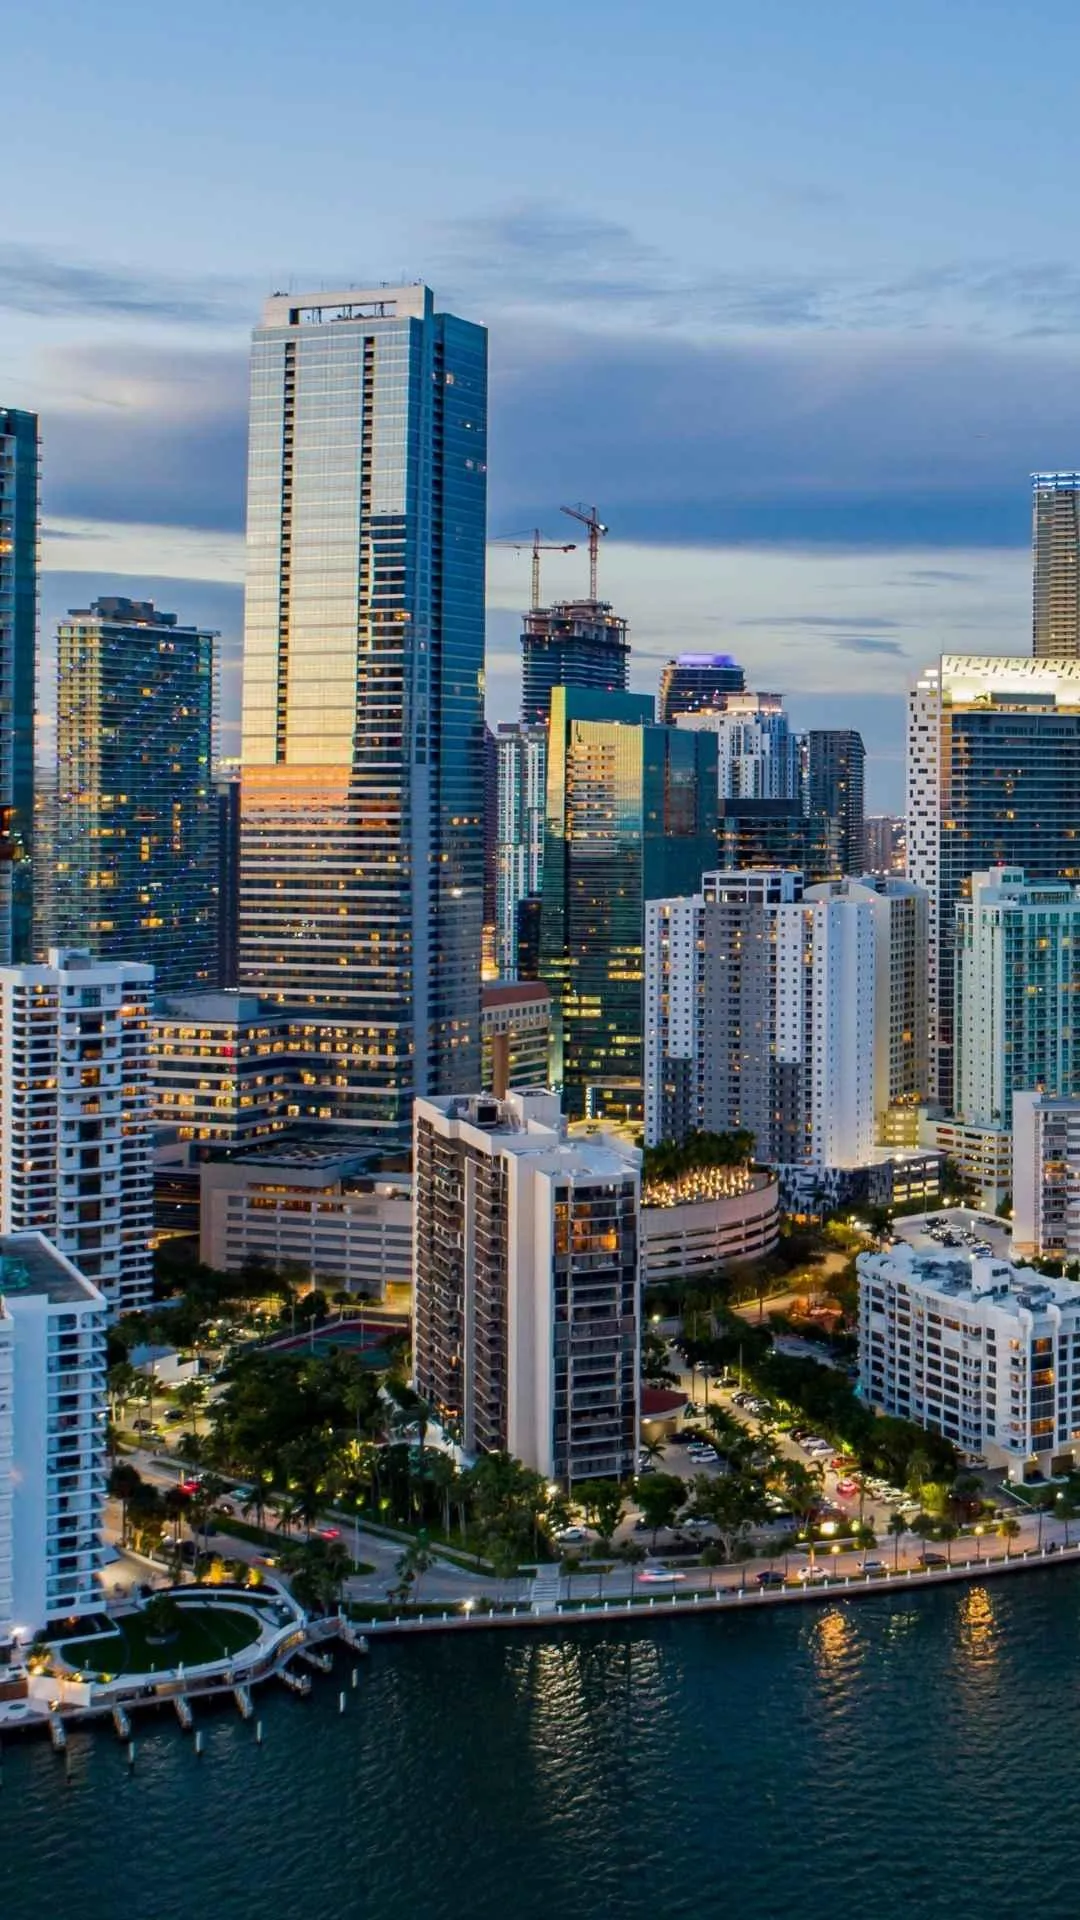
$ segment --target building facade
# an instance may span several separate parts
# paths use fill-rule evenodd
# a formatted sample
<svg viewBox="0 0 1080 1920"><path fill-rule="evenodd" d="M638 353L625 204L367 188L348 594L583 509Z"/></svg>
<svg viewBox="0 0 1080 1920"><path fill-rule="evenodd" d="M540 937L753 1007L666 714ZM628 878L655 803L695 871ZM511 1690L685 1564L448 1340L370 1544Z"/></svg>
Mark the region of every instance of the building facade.
<svg viewBox="0 0 1080 1920"><path fill-rule="evenodd" d="M836 819L824 813L806 814L798 800L733 799L721 801L718 828L719 858L726 869L785 869L801 873L808 884L821 882L840 875L839 831Z"/></svg>
<svg viewBox="0 0 1080 1920"><path fill-rule="evenodd" d="M271 298L253 348L242 750L240 976L243 986L306 1015L312 1031L304 1116L406 1143L414 1093L477 1086L480 1072L480 975L484 849L483 655L486 468L486 332L436 308L428 288L404 287ZM326 1027L337 1036L324 1052Z"/></svg>
<svg viewBox="0 0 1080 1920"><path fill-rule="evenodd" d="M658 700L658 720L663 725L675 724L678 715L725 708L730 695L745 692L745 676L743 668L728 654L681 653L666 663L661 673Z"/></svg>
<svg viewBox="0 0 1080 1920"><path fill-rule="evenodd" d="M219 767L214 787L217 810L217 971L215 985L222 990L234 990L238 983L239 949L240 790L239 770L225 771Z"/></svg>
<svg viewBox="0 0 1080 1920"><path fill-rule="evenodd" d="M925 890L898 876L868 874L859 879L846 879L806 890L806 900L841 897L867 903L873 916L875 959L874 1084L876 1138L881 1144L915 1145L918 1108L928 1097L929 1055L928 1004L926 972L929 902Z"/></svg>
<svg viewBox="0 0 1080 1920"><path fill-rule="evenodd" d="M799 802L799 765L797 744L778 693L730 693L723 708L715 707L681 712L676 723L682 728L709 731L717 736L718 790L720 800L783 801Z"/></svg>
<svg viewBox="0 0 1080 1920"><path fill-rule="evenodd" d="M904 874L906 870L906 823L902 817L882 814L864 816L864 833L866 852L866 871L875 874Z"/></svg>
<svg viewBox="0 0 1080 1920"><path fill-rule="evenodd" d="M200 1168L200 1259L218 1271L238 1271L257 1261L276 1273L302 1274L327 1293L341 1291L407 1306L412 1284L412 1201L408 1174L373 1171L370 1153L286 1139L262 1145L233 1158L206 1160Z"/></svg>
<svg viewBox="0 0 1080 1920"><path fill-rule="evenodd" d="M54 905L50 944L87 946L101 960L152 963L160 987L179 991L217 979L217 802L211 778L215 708L214 633L179 623L149 603L103 596L84 611L73 610L58 630L57 757Z"/></svg>
<svg viewBox="0 0 1080 1920"><path fill-rule="evenodd" d="M884 1253L859 1255L859 1359L862 1391L872 1406L941 1434L966 1452L983 1455L1012 1479L1074 1471L1080 1444L1080 1284L1044 1280L1036 1273L992 1257L918 1253L904 1243Z"/></svg>
<svg viewBox="0 0 1080 1920"><path fill-rule="evenodd" d="M582 600L534 609L526 614L522 639L522 723L524 727L546 726L550 714L552 690L557 686L587 688L605 692L626 691L630 648L626 622L604 601Z"/></svg>
<svg viewBox="0 0 1080 1920"><path fill-rule="evenodd" d="M953 1106L953 1027L956 906L969 895L971 874L1001 865L1022 867L1030 881L1080 880L1080 660L947 655L921 675L910 697L908 723L908 876L929 893L929 965L931 1080L937 1100L945 1111Z"/></svg>
<svg viewBox="0 0 1080 1920"><path fill-rule="evenodd" d="M482 1063L483 1089L503 1099L513 1089L547 1087L550 1071L551 999L547 988L539 981L485 983L482 992Z"/></svg>
<svg viewBox="0 0 1080 1920"><path fill-rule="evenodd" d="M714 1276L730 1265L767 1257L778 1245L781 1219L778 1183L774 1175L735 1167L710 1170L702 1176L702 1189L711 1181L727 1191L703 1192L698 1198L673 1196L667 1204L646 1189L641 1216L643 1277L647 1286L665 1281L692 1281Z"/></svg>
<svg viewBox="0 0 1080 1920"><path fill-rule="evenodd" d="M1036 657L1080 658L1080 473L1073 471L1036 473L1032 475L1033 517L1033 652Z"/></svg>
<svg viewBox="0 0 1080 1920"><path fill-rule="evenodd" d="M511 980L517 978L522 902L541 898L546 806L547 727L502 724L496 738L495 959L500 979Z"/></svg>
<svg viewBox="0 0 1080 1920"><path fill-rule="evenodd" d="M39 519L39 448L37 415L22 410L0 407L0 965L30 958L33 902L34 750L35 678L37 632Z"/></svg>
<svg viewBox="0 0 1080 1920"><path fill-rule="evenodd" d="M160 1126L175 1128L179 1141L236 1148L281 1130L297 1118L300 1094L295 1042L285 1010L252 994L224 991L160 996L151 1017L151 1057L154 1119Z"/></svg>
<svg viewBox="0 0 1080 1920"><path fill-rule="evenodd" d="M712 735L653 724L651 698L557 687L552 694L541 928L541 972L553 1001L552 1084L562 1093L568 1117L640 1119L643 1111L643 937L646 900L695 889L705 868L715 863L716 747Z"/></svg>
<svg viewBox="0 0 1080 1920"><path fill-rule="evenodd" d="M415 1386L468 1457L505 1449L533 1470L569 1486L591 1478L623 1478L636 1464L640 1321L638 1156L602 1140L568 1141L554 1095L521 1093L499 1102L485 1096L417 1102L415 1118Z"/></svg>
<svg viewBox="0 0 1080 1920"><path fill-rule="evenodd" d="M837 821L840 867L843 875L860 875L866 867L865 826L865 749L861 734L851 729L810 729L806 736L806 808L809 813L822 813Z"/></svg>
<svg viewBox="0 0 1080 1920"><path fill-rule="evenodd" d="M153 969L146 965L97 962L84 950L53 949L46 964L0 968L0 1108L6 1119L0 1138L0 1233L41 1232L105 1297L112 1312L127 1312L148 1302L152 1294L153 1150L150 1038Z"/></svg>
<svg viewBox="0 0 1080 1920"><path fill-rule="evenodd" d="M876 1019L875 911L867 901L831 895L780 904L771 909L774 923L774 983L775 1139L768 1157L780 1163L841 1167L858 1167L872 1160L876 1143L874 1038Z"/></svg>
<svg viewBox="0 0 1080 1920"><path fill-rule="evenodd" d="M800 874L763 870L744 873L704 873L699 893L646 902L644 949L645 1071L645 1144L684 1140L691 1132L746 1130L754 1135L758 1157L767 1158L775 1145L774 1024L775 1002L773 905L802 897Z"/></svg>
<svg viewBox="0 0 1080 1920"><path fill-rule="evenodd" d="M1013 1249L1017 1255L1072 1261L1080 1257L1080 1098L1019 1089L1013 1092Z"/></svg>
<svg viewBox="0 0 1080 1920"><path fill-rule="evenodd" d="M1080 1031L1073 1037L1073 1015L1080 993L1080 890L1059 882L1027 884L1023 870L1004 866L971 875L969 899L957 907L954 1025L955 1039L955 1104L958 1115L970 1124L1011 1130L1013 1088L1040 1088L1052 1094L1080 1094Z"/></svg>
<svg viewBox="0 0 1080 1920"><path fill-rule="evenodd" d="M102 1604L97 1575L104 1561L103 1526L107 1467L106 1300L39 1232L0 1236L0 1646L12 1659L52 1623L97 1612Z"/></svg>

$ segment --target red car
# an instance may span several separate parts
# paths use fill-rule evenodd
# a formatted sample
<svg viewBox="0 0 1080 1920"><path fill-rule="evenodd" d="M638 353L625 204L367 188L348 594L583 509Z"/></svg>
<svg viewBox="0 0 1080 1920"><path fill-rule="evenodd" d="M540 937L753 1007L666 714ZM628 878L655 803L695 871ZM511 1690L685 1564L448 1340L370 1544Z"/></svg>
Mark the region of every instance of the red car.
<svg viewBox="0 0 1080 1920"><path fill-rule="evenodd" d="M339 1528L335 1527L324 1527L316 1530L318 1537L328 1541L333 1541L341 1538L341 1533Z"/></svg>
<svg viewBox="0 0 1080 1920"><path fill-rule="evenodd" d="M199 1477L189 1477L179 1483L178 1491L188 1497L195 1495L199 1490L202 1483Z"/></svg>
<svg viewBox="0 0 1080 1920"><path fill-rule="evenodd" d="M847 1498L857 1495L859 1491L858 1482L850 1478L840 1478L837 1483L837 1493L842 1497Z"/></svg>

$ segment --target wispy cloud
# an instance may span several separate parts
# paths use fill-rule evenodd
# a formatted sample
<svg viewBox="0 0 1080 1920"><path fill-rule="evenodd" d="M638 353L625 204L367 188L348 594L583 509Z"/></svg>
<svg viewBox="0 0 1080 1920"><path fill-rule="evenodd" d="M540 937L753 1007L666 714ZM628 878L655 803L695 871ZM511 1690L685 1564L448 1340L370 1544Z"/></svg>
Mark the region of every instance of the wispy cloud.
<svg viewBox="0 0 1080 1920"><path fill-rule="evenodd" d="M896 641L879 639L860 634L834 636L834 644L839 650L862 654L876 654L902 658L906 657L904 648Z"/></svg>
<svg viewBox="0 0 1080 1920"><path fill-rule="evenodd" d="M250 293L237 282L137 274L120 267L55 256L40 248L0 243L0 309L38 317L70 315L215 327L239 320L252 309Z"/></svg>

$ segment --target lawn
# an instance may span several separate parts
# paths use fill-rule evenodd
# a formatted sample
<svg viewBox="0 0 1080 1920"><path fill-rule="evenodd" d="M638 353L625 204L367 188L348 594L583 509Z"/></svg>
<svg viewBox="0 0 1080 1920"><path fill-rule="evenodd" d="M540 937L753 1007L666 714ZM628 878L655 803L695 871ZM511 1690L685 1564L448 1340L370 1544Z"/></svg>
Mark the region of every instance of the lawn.
<svg viewBox="0 0 1080 1920"><path fill-rule="evenodd" d="M88 1638L65 1642L57 1646L58 1655L78 1671L106 1672L113 1675L168 1670L182 1664L187 1667L225 1658L250 1645L258 1637L259 1627L250 1616L220 1606L187 1604L181 1607L181 1621L176 1637L164 1645L149 1644L141 1614L129 1616L115 1623L113 1631Z"/></svg>

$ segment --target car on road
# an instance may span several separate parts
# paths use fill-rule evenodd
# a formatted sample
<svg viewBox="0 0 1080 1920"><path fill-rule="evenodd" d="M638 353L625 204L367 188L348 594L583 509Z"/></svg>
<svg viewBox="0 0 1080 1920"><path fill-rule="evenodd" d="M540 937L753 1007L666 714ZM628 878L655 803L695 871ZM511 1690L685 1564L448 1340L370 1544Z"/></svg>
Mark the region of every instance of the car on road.
<svg viewBox="0 0 1080 1920"><path fill-rule="evenodd" d="M948 1557L944 1554L927 1550L920 1555L918 1564L924 1568L945 1566L949 1564Z"/></svg>
<svg viewBox="0 0 1080 1920"><path fill-rule="evenodd" d="M861 1570L868 1575L884 1575L887 1570L884 1563L880 1559L874 1558L867 1558L861 1564Z"/></svg>
<svg viewBox="0 0 1080 1920"><path fill-rule="evenodd" d="M315 1537L319 1538L330 1543L341 1539L341 1529L335 1526L326 1526L315 1529Z"/></svg>
<svg viewBox="0 0 1080 1920"><path fill-rule="evenodd" d="M860 1490L858 1482L850 1478L850 1477L837 1479L837 1494L844 1498L850 1498L856 1496Z"/></svg>
<svg viewBox="0 0 1080 1920"><path fill-rule="evenodd" d="M155 1434L157 1430L155 1423L144 1417L140 1417L135 1419L132 1423L132 1431L142 1434Z"/></svg>
<svg viewBox="0 0 1080 1920"><path fill-rule="evenodd" d="M785 1577L779 1570L767 1569L756 1574L756 1580L759 1587L766 1588L784 1587L785 1583Z"/></svg>
<svg viewBox="0 0 1080 1920"><path fill-rule="evenodd" d="M640 1582L646 1584L672 1584L683 1581L686 1577L683 1572L661 1567L651 1567L647 1566L638 1573L637 1577Z"/></svg>
<svg viewBox="0 0 1080 1920"><path fill-rule="evenodd" d="M557 1544L562 1545L574 1545L587 1543L589 1536L588 1530L582 1526L572 1525L557 1532L554 1537Z"/></svg>
<svg viewBox="0 0 1080 1920"><path fill-rule="evenodd" d="M277 1567L278 1559L275 1553L268 1551L262 1551L256 1557L258 1564L271 1568Z"/></svg>
<svg viewBox="0 0 1080 1920"><path fill-rule="evenodd" d="M828 1577L824 1570L816 1566L808 1566L799 1570L797 1577L802 1584L807 1585L824 1583Z"/></svg>
<svg viewBox="0 0 1080 1920"><path fill-rule="evenodd" d="M190 1475L179 1482L178 1491L182 1494L191 1497L198 1493L203 1483L202 1475Z"/></svg>
<svg viewBox="0 0 1080 1920"><path fill-rule="evenodd" d="M182 1421L185 1417L183 1409L174 1406L170 1406L165 1409L163 1416L164 1421L169 1424L175 1424Z"/></svg>

